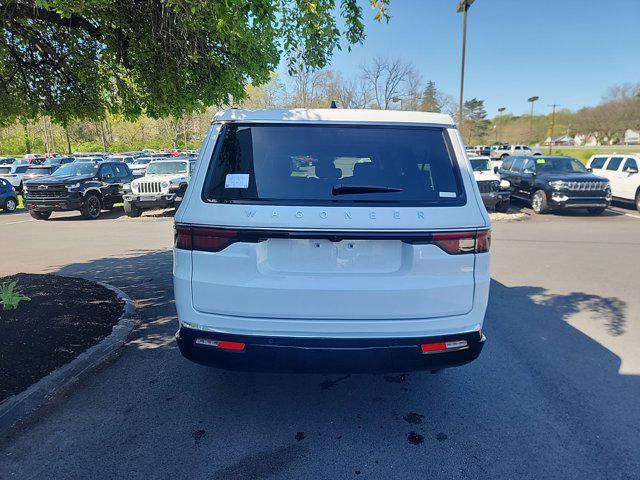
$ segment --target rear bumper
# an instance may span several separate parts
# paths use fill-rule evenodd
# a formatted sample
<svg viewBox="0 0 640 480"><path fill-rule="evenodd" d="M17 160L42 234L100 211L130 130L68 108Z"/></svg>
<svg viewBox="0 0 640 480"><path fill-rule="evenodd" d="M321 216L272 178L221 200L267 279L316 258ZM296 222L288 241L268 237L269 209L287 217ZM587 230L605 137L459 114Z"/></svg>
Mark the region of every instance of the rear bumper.
<svg viewBox="0 0 640 480"><path fill-rule="evenodd" d="M484 346L485 336L479 331L451 335L407 338L323 338L234 335L193 329L181 326L176 335L177 344L184 357L197 363L229 370L299 373L372 373L405 372L415 370L436 370L466 364L476 359ZM455 341L466 340L467 347L451 351L423 353L420 346L427 343ZM196 339L205 339L244 343L243 351L227 350L212 346L196 344Z"/></svg>

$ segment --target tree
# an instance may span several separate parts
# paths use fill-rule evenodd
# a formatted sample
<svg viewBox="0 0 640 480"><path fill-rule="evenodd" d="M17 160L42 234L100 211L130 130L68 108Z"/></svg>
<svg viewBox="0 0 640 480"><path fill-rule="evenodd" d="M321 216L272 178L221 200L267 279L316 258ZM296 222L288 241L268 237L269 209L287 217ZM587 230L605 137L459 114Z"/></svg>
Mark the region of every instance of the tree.
<svg viewBox="0 0 640 480"><path fill-rule="evenodd" d="M7 124L18 118L33 119L47 114L55 122L65 125L74 119L102 119L107 112L133 120L143 113L155 118L167 116L178 118L211 105L228 103L230 96L237 100L245 98L245 83L262 84L268 82L283 53L290 58L296 57L312 69L324 67L343 38L350 45L361 42L365 38L360 0L342 0L337 8L335 0L235 0L217 1L195 0L91 0L80 2L64 0L0 0L0 123ZM389 20L388 0L369 0L377 20ZM338 27L337 10L345 26L342 32Z"/></svg>
<svg viewBox="0 0 640 480"><path fill-rule="evenodd" d="M421 109L425 111L438 113L441 112L441 107L439 98L439 94L434 81L428 81L423 93L422 100Z"/></svg>
<svg viewBox="0 0 640 480"><path fill-rule="evenodd" d="M487 113L484 106L484 101L473 97L472 99L465 101L463 105L463 118L464 118L462 126L464 136L469 144L482 142L487 133L490 122L487 118Z"/></svg>
<svg viewBox="0 0 640 480"><path fill-rule="evenodd" d="M415 67L411 63L406 62L399 58L390 58L376 57L371 64L361 67L362 71L362 76L373 98L377 107L383 109L389 109L393 103L400 102L402 109L402 101L409 97L415 91L416 79L420 79Z"/></svg>

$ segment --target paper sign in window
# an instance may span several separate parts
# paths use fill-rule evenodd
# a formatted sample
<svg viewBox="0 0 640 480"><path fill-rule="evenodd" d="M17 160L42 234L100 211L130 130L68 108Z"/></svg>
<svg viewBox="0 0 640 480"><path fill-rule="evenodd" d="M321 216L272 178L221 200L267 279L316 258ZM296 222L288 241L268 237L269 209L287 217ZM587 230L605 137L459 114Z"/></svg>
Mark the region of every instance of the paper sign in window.
<svg viewBox="0 0 640 480"><path fill-rule="evenodd" d="M249 174L227 174L225 180L225 188L246 189L249 185Z"/></svg>

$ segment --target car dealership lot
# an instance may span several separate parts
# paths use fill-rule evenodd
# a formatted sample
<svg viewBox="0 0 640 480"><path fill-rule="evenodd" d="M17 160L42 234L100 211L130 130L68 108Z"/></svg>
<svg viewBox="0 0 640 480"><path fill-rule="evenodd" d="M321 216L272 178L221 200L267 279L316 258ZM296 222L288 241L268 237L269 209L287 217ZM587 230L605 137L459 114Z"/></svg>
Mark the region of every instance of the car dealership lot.
<svg viewBox="0 0 640 480"><path fill-rule="evenodd" d="M638 260L640 256L640 215L634 210L614 206L598 218L578 212L529 217L527 221L495 222L493 228L492 289L485 327L488 342L477 362L436 375L415 372L408 375L275 375L225 372L194 365L181 357L172 337L177 327L171 281L172 218L166 216L127 218L120 208L93 221L82 221L76 212L55 214L49 222L35 221L25 213L0 216L0 241L6 246L0 266L0 276L21 272L49 272L108 281L136 299L143 320L119 358L80 384L13 437L0 439L0 478L346 478L414 478L420 477L465 478L634 478L640 466L640 308Z"/></svg>

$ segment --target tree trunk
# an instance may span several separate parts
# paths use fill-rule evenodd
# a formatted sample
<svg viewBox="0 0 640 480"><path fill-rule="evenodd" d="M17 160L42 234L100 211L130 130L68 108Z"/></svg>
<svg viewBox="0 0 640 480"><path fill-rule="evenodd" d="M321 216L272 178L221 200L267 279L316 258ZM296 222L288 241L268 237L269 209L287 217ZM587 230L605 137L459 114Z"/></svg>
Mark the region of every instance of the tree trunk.
<svg viewBox="0 0 640 480"><path fill-rule="evenodd" d="M67 150L69 155L71 155L72 151L71 144L70 136L68 130L68 129L65 125L64 130L64 132L66 137L67 145Z"/></svg>
<svg viewBox="0 0 640 480"><path fill-rule="evenodd" d="M31 154L31 142L30 140L28 126L26 120L22 122L25 145L25 153L29 154L30 152Z"/></svg>
<svg viewBox="0 0 640 480"><path fill-rule="evenodd" d="M100 131L103 145L103 152L106 153L108 149L106 135L104 126L103 121L100 121L99 126Z"/></svg>

